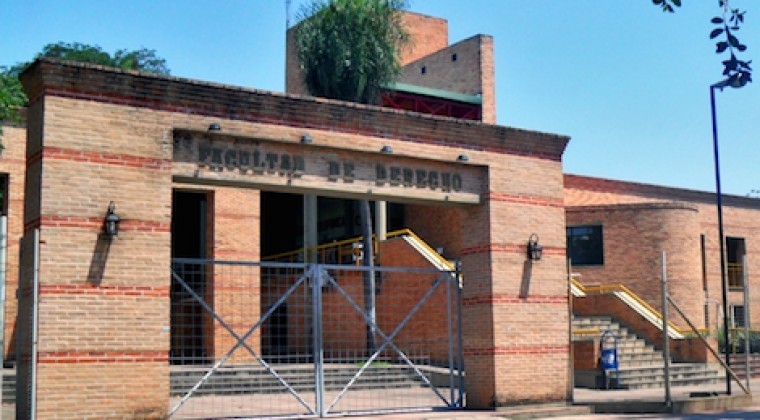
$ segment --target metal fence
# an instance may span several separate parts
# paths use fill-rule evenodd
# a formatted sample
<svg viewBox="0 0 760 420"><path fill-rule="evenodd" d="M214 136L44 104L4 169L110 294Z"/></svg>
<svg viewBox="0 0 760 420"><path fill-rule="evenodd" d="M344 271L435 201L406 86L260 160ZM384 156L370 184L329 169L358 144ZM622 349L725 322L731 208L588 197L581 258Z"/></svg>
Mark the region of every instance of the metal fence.
<svg viewBox="0 0 760 420"><path fill-rule="evenodd" d="M40 235L38 228L23 237L21 241L21 270L18 298L18 303L16 349L17 372L16 389L17 418L36 419L36 403L37 393L36 389L38 310L39 297L39 257Z"/></svg>
<svg viewBox="0 0 760 420"><path fill-rule="evenodd" d="M438 407L458 408L463 406L462 363L458 309L459 289L456 273L429 269L382 267L371 268L336 265L204 261L183 259L173 261L171 327L171 416L176 418L252 416L325 416L329 414L417 410Z"/></svg>

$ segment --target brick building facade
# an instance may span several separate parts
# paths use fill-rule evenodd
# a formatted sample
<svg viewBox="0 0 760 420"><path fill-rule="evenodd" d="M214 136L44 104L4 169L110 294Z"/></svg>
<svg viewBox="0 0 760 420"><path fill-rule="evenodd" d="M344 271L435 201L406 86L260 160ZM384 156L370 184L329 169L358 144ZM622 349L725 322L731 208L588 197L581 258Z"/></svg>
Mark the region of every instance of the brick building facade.
<svg viewBox="0 0 760 420"><path fill-rule="evenodd" d="M448 258L461 261L463 279L462 318L468 408L565 401L569 400L570 322L566 256L579 252L574 268L585 284L624 283L658 308L659 254L668 251L671 292L692 319L709 328L715 324L715 300L720 289L713 194L562 174L562 157L568 137L494 125L493 39L480 35L449 46L445 20L408 13L417 41L407 53L404 82L481 97L482 123L309 97L298 89L294 62L288 61L288 94L41 59L21 76L30 103L26 130L5 126L0 171L6 175L6 210L10 218L6 296L15 296L18 278L22 300L30 297L32 264L27 253L19 269L20 243L39 230L39 342L37 358L37 412L40 417L123 417L164 414L168 408L170 359L176 345L171 313L171 257L258 261L274 246L264 239L273 225L293 238L278 248L298 243L296 223L281 194L313 194L341 200L384 200L400 205L403 223ZM759 272L760 205L757 199L726 196L726 233L736 254L748 255L750 273ZM247 308L250 319L258 317L267 304L258 292L263 279L232 277L224 284L214 284L208 298L223 308L213 291L250 291L231 312ZM384 265L417 266L423 262L396 240L382 245ZM18 334L16 299L9 298L6 307L6 355L12 353ZM122 220L118 238L111 240L103 234L103 218L110 202ZM230 346L229 338L204 324L209 331L203 351L214 356ZM394 183L378 179L377 166L410 169L411 179ZM424 312L401 340L426 333L424 325L435 324L435 314ZM526 243L534 233L540 238L544 258L531 262L526 257ZM30 347L19 343L19 375L28 374ZM205 240L195 249L183 248L190 225ZM443 173L460 176L459 188L443 188ZM266 332L251 336L247 344L258 350L266 340ZM276 160L250 161L256 152L277 156ZM741 303L739 289L731 288L731 305ZM203 209L199 220L187 215L186 208ZM19 407L28 406L28 395L21 394ZM207 131L215 123L222 131Z"/></svg>
<svg viewBox="0 0 760 420"><path fill-rule="evenodd" d="M561 157L568 138L559 136L320 99L303 98L187 80L111 70L95 66L39 60L21 77L30 99L24 222L26 236L38 227L43 241L40 251L40 326L37 364L38 414L47 416L62 412L109 416L163 411L168 397L170 259L173 192L204 193L209 201L210 229L207 258L257 260L260 255L259 231L261 190L310 192L347 198L368 196L350 187L366 175L357 170L357 179L346 186L326 182L317 174L290 181L242 175L239 168L212 172L196 154L194 161L183 154L183 133L193 133L224 148L232 144L262 144L305 159L307 166L327 156L362 162L388 162L440 173L455 171L465 179L461 192L403 186L378 188L368 197L403 202L409 215L429 210L444 220L452 220L445 241L452 255L460 255L467 284L462 302L469 407L567 400L568 315L564 260L564 218ZM532 233L539 233L544 249L544 259L526 274L525 244ZM109 242L102 233L102 219L111 201L122 219L119 238ZM420 235L441 231L429 220L420 223ZM550 367L542 373L520 368L530 362ZM223 126L223 134L205 133L212 122ZM393 147L392 157L378 153L384 144ZM529 389L517 385L529 376L534 386ZM532 282L527 296L522 284L527 275ZM314 141L308 146L299 141L307 133ZM468 162L456 162L461 154L469 155ZM92 383L101 384L96 391L87 387Z"/></svg>
<svg viewBox="0 0 760 420"><path fill-rule="evenodd" d="M574 228L594 228L601 241L593 246L600 254L574 265L574 271L580 273L583 282L589 284L624 284L654 307L660 309L661 252L666 251L670 294L697 327L715 331L722 320L720 258L715 194L697 191L571 175L565 175L565 200L569 242ZM736 196L724 196L723 204L727 265L728 301L732 318L741 317L744 297L744 275L748 275L751 292L756 282L756 274L760 268L758 236L760 232L760 199ZM755 293L750 292L750 305L753 309L760 301ZM760 315L753 311L751 315L750 326L760 322ZM742 256L746 256L747 266L742 266ZM683 320L675 319L678 325L685 326ZM742 319L733 325L743 326Z"/></svg>

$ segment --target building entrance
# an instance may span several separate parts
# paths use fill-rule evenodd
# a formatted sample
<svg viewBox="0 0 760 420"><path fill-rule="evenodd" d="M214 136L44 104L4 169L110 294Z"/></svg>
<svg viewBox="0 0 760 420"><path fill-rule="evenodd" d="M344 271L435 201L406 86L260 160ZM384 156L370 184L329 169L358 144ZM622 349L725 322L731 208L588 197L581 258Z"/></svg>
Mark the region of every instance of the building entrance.
<svg viewBox="0 0 760 420"><path fill-rule="evenodd" d="M446 270L390 267L367 268L338 265L242 262L174 259L172 278L213 320L213 352L205 363L193 366L173 366L172 371L172 400L169 415L175 418L203 418L263 416L296 417L407 410L436 407L459 408L463 403L463 371L458 307L459 295L458 273ZM251 285L219 288L211 298L203 298L184 278L194 278L198 272L212 273L216 284ZM262 353L262 335L267 331L278 342L280 333L288 334L281 343L288 346L288 358ZM382 282L372 303L366 300L366 277L371 270ZM278 329L284 307L287 314L287 329ZM259 302L262 306L261 316L252 310Z"/></svg>
<svg viewBox="0 0 760 420"><path fill-rule="evenodd" d="M207 362L208 339L204 325L209 322L208 317L201 306L191 293L172 280L171 287L171 333L170 360L172 364L198 364ZM203 192L178 191L173 191L172 206L172 221L171 225L172 239L171 250L172 258L191 258L201 260L207 258L207 230L208 194ZM208 286L206 273L199 269L187 275L184 280L188 287L199 296L206 296L213 292Z"/></svg>

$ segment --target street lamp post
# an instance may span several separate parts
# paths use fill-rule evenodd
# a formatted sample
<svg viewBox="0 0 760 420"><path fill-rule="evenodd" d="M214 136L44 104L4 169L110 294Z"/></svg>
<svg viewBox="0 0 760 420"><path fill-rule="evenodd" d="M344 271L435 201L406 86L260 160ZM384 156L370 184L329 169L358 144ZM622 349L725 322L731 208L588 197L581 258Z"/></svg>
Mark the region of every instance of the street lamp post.
<svg viewBox="0 0 760 420"><path fill-rule="evenodd" d="M716 184L716 200L718 223L720 258L721 288L722 299L723 321L725 350L726 376L726 391L729 396L731 393L731 378L728 372L728 368L730 360L729 343L730 332L729 327L729 311L727 299L727 285L724 226L723 221L723 213L720 171L717 123L715 101L715 93L716 89L722 90L726 87L740 88L749 82L749 77L745 77L745 74L740 72L720 82L714 84L710 86L710 98L712 125L714 160Z"/></svg>

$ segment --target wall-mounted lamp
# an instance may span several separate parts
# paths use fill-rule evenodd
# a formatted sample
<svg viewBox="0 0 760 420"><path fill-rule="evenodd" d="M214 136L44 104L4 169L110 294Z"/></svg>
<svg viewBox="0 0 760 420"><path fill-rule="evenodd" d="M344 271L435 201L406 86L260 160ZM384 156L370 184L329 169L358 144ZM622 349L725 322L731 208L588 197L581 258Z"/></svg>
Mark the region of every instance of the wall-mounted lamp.
<svg viewBox="0 0 760 420"><path fill-rule="evenodd" d="M390 154L393 153L393 150L391 146L385 145L384 145L381 150L381 154L382 153Z"/></svg>
<svg viewBox="0 0 760 420"><path fill-rule="evenodd" d="M300 141L303 144L312 144L313 140L311 136L307 134L303 135L302 134Z"/></svg>
<svg viewBox="0 0 760 420"><path fill-rule="evenodd" d="M534 233L530 236L527 248L528 258L532 261L537 261L541 259L542 255L543 247L539 243L539 238L537 234Z"/></svg>
<svg viewBox="0 0 760 420"><path fill-rule="evenodd" d="M462 162L468 162L469 160L469 159L468 155L464 154L460 154L457 158L457 161Z"/></svg>
<svg viewBox="0 0 760 420"><path fill-rule="evenodd" d="M208 132L218 132L222 131L220 124L216 123L211 123L208 128Z"/></svg>
<svg viewBox="0 0 760 420"><path fill-rule="evenodd" d="M115 205L112 200L109 204L107 213L105 219L104 224L104 228L105 234L111 238L118 236L120 218L115 212Z"/></svg>

